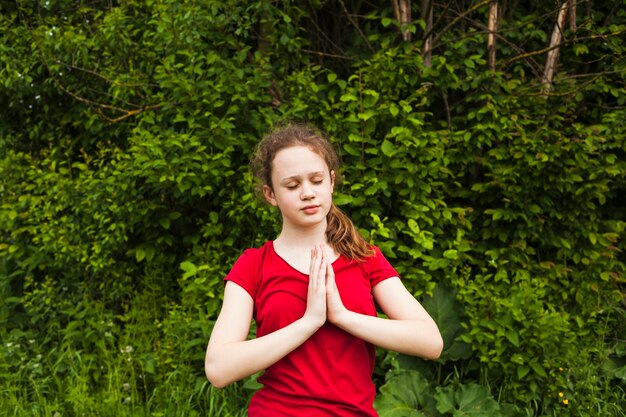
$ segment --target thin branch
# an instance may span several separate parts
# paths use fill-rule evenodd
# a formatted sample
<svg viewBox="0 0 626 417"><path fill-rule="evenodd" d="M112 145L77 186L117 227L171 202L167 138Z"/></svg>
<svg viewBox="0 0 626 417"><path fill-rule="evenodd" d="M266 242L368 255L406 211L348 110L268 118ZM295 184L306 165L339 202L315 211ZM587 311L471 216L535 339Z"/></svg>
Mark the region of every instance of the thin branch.
<svg viewBox="0 0 626 417"><path fill-rule="evenodd" d="M112 119L107 117L107 118L110 122L115 123L119 122L125 119L136 115L142 113L146 111L153 110L157 109L161 107L160 105L152 105L150 106L146 106L140 109L127 111L127 113L121 116Z"/></svg>
<svg viewBox="0 0 626 417"><path fill-rule="evenodd" d="M452 121L451 112L447 96L445 89L442 94L442 97L444 102L444 106L446 113L446 117L449 131L452 131Z"/></svg>
<svg viewBox="0 0 626 417"><path fill-rule="evenodd" d="M142 108L144 104L139 104L131 102L122 98L116 97L112 94L108 92L95 89L90 87L86 87L87 91L104 96L105 97L110 98L112 102L116 100L122 104L126 105L133 108ZM144 97L139 91L139 95L141 99L145 99L145 95Z"/></svg>
<svg viewBox="0 0 626 417"><path fill-rule="evenodd" d="M345 3L343 0L339 0L344 12L347 16L349 20L356 29L361 37L365 42L368 47L373 54L375 51L371 44L361 29L358 25L358 22L355 21L350 13L346 7Z"/></svg>
<svg viewBox="0 0 626 417"><path fill-rule="evenodd" d="M318 34L319 34L330 44L338 51L343 54L344 50L332 40L320 26L319 27L317 15L315 15L314 18L310 19L310 22L314 25L316 29ZM311 3L311 1L309 1L310 11L310 13L315 13L315 9L314 7Z"/></svg>
<svg viewBox="0 0 626 417"><path fill-rule="evenodd" d="M137 108L132 110L128 110L104 103L96 102L83 97L69 90L62 84L49 65L49 61L44 53L38 38L35 35L31 26L27 24L27 27L38 52L42 62L50 75L55 85L62 91L74 99L90 106L102 117L108 121L114 123L148 110L160 109L161 105L137 106ZM115 118L112 118L104 114L100 109L105 109L124 114ZM105 80L113 85L113 81L107 78L102 75L90 70L83 70ZM68 65L57 59L55 62L60 63L64 65ZM22 11L20 7L20 15Z"/></svg>
<svg viewBox="0 0 626 417"><path fill-rule="evenodd" d="M481 31L463 35L453 39L448 42L439 43L432 49L436 49L444 46L451 42L453 42L470 37L483 34L489 34L489 28L481 22L473 20L466 16L462 17ZM516 44L507 39L503 34L510 32L514 32L519 29L516 27L505 30L501 30L494 35L499 42L502 42L514 50L521 54L522 48ZM534 60L530 59L529 62L531 69L536 76L541 76L540 64Z"/></svg>
<svg viewBox="0 0 626 417"><path fill-rule="evenodd" d="M74 93L63 86L57 79L53 77L57 86L64 92L76 100L92 106L117 112L125 114L116 118L111 118L107 116L100 112L97 112L104 116L108 120L112 122L120 121L129 117L143 112L147 110L152 110L157 109L161 107L161 105L154 105L144 106L133 110L129 110L110 105L103 103L96 102L85 98Z"/></svg>
<svg viewBox="0 0 626 417"><path fill-rule="evenodd" d="M542 54L548 52L553 49L558 48L564 45L587 40L600 39L605 39L614 36L618 36L626 33L626 29L619 31L601 35L594 35L566 40L557 45L553 45L539 50L526 53L512 58L507 61L504 65L508 65L518 60L527 58L533 56Z"/></svg>
<svg viewBox="0 0 626 417"><path fill-rule="evenodd" d="M95 71L89 69L76 66L57 59L55 62L66 67L66 68L89 74L97 77L114 86L128 87L132 88L146 86L159 87L155 84L145 83L125 83L110 79L102 74Z"/></svg>
<svg viewBox="0 0 626 417"><path fill-rule="evenodd" d="M342 55L335 54L318 51L307 49L300 49L301 51L306 53L313 54L326 57L341 59L345 60L356 61L356 59L354 58Z"/></svg>
<svg viewBox="0 0 626 417"><path fill-rule="evenodd" d="M585 74L576 74L560 78L559 81L566 81L576 79L580 79L588 77L591 77L591 79L585 81L575 89L562 92L545 92L529 93L525 95L529 96L541 96L539 95L556 97L565 96L570 96L575 94L581 91L581 87L585 87L593 83L599 78L603 76L612 75L626 74L626 69L622 70L598 72ZM536 85L534 86L529 86L527 90L533 89Z"/></svg>
<svg viewBox="0 0 626 417"><path fill-rule="evenodd" d="M438 42L441 37L446 33L448 29L452 27L456 24L461 20L474 11L485 5L489 4L491 0L484 0L478 3L477 3L456 17L438 33L433 42L434 43Z"/></svg>
<svg viewBox="0 0 626 417"><path fill-rule="evenodd" d="M481 30L453 38L447 41L442 43L438 43L434 48L435 49L441 48L447 45L447 44L455 42L462 39L469 38L479 35L488 34L489 32L488 28L482 24L478 23L474 21L470 20L475 26ZM517 45L513 43L500 34L496 34L496 38L500 41L505 43L513 49L519 51L520 49ZM539 67L540 67L539 63L533 60L530 60L530 68L536 76L540 77L541 73Z"/></svg>
<svg viewBox="0 0 626 417"><path fill-rule="evenodd" d="M436 19L429 29L426 30L421 39L425 39L428 37L432 37L433 32L434 28L438 26L440 22L444 19L446 13L450 8L451 2L448 2L438 15L437 21ZM431 4L428 7L431 14L434 7L434 0L422 0L423 2L427 1ZM423 17L426 13L423 6Z"/></svg>

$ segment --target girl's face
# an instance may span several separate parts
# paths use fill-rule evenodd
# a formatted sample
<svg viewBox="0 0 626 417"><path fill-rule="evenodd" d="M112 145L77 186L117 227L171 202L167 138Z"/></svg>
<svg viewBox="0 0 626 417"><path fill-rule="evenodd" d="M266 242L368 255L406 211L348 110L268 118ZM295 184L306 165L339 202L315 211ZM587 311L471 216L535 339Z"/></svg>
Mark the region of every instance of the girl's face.
<svg viewBox="0 0 626 417"><path fill-rule="evenodd" d="M283 219L283 227L288 226L304 227L317 225L326 221L326 216L331 208L334 183L334 172L330 171L324 159L308 147L299 145L286 148L279 151L272 162L272 187L264 185L263 192L267 201L280 209Z"/></svg>

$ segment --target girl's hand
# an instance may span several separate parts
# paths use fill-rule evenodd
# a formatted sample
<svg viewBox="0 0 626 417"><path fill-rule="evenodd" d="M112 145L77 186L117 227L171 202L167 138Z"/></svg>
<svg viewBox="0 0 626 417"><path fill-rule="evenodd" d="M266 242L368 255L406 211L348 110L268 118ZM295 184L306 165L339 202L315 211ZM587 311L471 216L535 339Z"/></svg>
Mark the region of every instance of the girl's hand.
<svg viewBox="0 0 626 417"><path fill-rule="evenodd" d="M330 322L336 324L339 322L341 316L348 311L345 307L342 301L337 287L333 268L325 250L324 253L324 258L326 261L325 265L326 269L325 273L326 279L326 299L327 317Z"/></svg>
<svg viewBox="0 0 626 417"><path fill-rule="evenodd" d="M327 261L320 246L316 245L311 251L311 256L309 280L307 299L307 306L303 318L311 320L312 324L318 328L325 324L327 311L326 287Z"/></svg>

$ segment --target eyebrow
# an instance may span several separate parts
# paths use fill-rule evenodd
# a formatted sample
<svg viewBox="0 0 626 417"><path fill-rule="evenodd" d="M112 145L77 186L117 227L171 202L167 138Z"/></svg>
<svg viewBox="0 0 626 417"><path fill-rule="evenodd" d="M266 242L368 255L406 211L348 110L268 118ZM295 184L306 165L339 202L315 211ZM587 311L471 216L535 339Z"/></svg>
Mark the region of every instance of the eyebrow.
<svg viewBox="0 0 626 417"><path fill-rule="evenodd" d="M296 175L284 178L279 182L282 184L286 183L293 180L298 180L303 176L297 175ZM319 175L324 176L325 172L326 171L315 171L304 175L305 177L310 176L314 176Z"/></svg>

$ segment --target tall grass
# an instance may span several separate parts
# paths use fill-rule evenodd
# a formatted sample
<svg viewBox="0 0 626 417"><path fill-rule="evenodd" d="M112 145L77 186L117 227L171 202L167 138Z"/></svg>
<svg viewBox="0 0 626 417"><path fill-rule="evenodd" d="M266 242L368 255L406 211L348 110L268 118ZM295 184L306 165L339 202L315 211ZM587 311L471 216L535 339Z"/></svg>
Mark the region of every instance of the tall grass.
<svg viewBox="0 0 626 417"><path fill-rule="evenodd" d="M4 366L0 375L0 417L144 417L245 416L249 391L238 384L222 389L214 389L203 376L189 366L183 365L165 375L152 375L149 384L144 383L148 375L137 373L137 367L122 356L118 357L110 352L97 361L77 351L65 351L36 375L29 372L29 366L13 367ZM8 356L3 351L3 361Z"/></svg>

